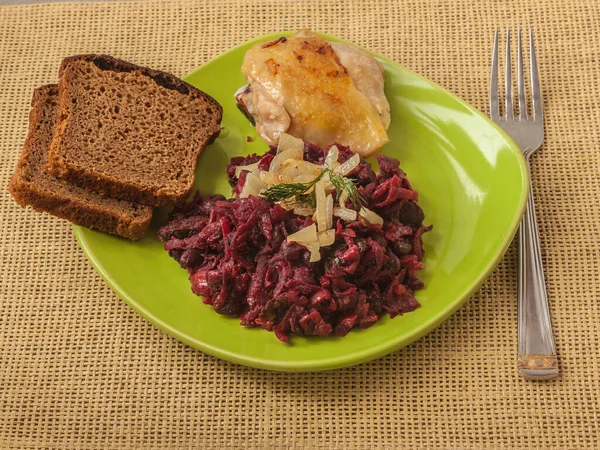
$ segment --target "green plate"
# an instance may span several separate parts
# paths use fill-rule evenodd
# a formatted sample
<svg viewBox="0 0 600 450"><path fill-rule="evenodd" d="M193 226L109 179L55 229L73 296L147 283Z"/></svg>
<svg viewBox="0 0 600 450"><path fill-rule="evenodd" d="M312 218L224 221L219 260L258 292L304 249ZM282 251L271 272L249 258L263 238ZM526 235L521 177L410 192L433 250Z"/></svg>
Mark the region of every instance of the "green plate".
<svg viewBox="0 0 600 450"><path fill-rule="evenodd" d="M391 105L392 122L389 131L391 142L384 147L383 153L399 159L410 180L421 196L419 202L426 215L426 224L434 224L433 230L424 236L425 268L420 275L426 287L415 295L422 306L413 312L393 319L385 317L369 329L352 331L346 337L314 338L292 336L289 345L283 344L270 332L242 327L237 319L221 316L191 292L187 273L169 256L156 236L157 228L166 222L167 210L158 210L144 239L134 242L76 226L74 231L81 247L91 262L117 294L141 315L158 327L186 344L223 359L250 366L283 371L314 371L338 368L371 360L397 350L431 331L460 307L480 286L490 274L506 250L516 230L525 205L528 183L526 165L518 148L501 130L475 109L442 88L386 58L375 55L385 67L386 93ZM225 177L225 169L231 156L265 152L267 148L236 107L232 94L246 82L239 70L246 50L257 41L290 33L279 33L249 41L219 56L188 75L185 80L214 97L224 107L223 132L219 138L201 154L197 168L196 186L204 194L220 193L229 196L230 188Z"/></svg>

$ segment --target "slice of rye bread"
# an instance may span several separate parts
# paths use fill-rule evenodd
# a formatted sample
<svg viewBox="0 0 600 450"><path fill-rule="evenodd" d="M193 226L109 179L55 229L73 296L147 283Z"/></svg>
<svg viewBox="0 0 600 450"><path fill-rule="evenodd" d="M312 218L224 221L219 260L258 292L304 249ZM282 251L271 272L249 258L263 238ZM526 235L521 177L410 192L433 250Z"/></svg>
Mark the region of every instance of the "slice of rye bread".
<svg viewBox="0 0 600 450"><path fill-rule="evenodd" d="M46 170L48 150L53 137L58 109L58 89L56 85L47 85L34 90L29 121L29 131L15 171L9 183L9 192L22 207L29 205L35 210L48 213L76 224L125 237L134 240L141 239L148 227L152 217L152 207L110 198L103 197L98 194L87 191L55 177Z"/></svg>
<svg viewBox="0 0 600 450"><path fill-rule="evenodd" d="M169 74L139 66L104 55L81 55L67 58L61 63L59 89L60 112L55 135L50 149L48 169L54 174L73 183L112 197L158 206L183 202L193 187L197 159L202 150L216 139L221 129L222 107L209 95Z"/></svg>

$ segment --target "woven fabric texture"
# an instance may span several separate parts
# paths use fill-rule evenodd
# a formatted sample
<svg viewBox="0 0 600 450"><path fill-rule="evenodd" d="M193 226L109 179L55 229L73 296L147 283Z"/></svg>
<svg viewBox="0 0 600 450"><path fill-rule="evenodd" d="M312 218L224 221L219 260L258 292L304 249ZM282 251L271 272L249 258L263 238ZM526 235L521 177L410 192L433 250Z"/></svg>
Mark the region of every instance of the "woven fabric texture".
<svg viewBox="0 0 600 450"><path fill-rule="evenodd" d="M172 1L77 3L0 7L0 448L102 449L183 448L236 449L304 448L315 449L595 449L600 445L600 175L600 106L600 7L597 0L479 0L210 1ZM533 180L552 317L562 373L560 379L542 384L524 381L516 375L516 249L514 244L486 283L468 303L438 329L408 347L370 363L326 373L284 374L252 369L224 362L181 344L138 316L110 290L79 249L67 222L19 208L6 189L25 138L31 93L35 87L55 81L62 56L101 52L182 76L225 50L252 37L274 31L306 27L343 37L395 60L442 85L485 112L493 29L519 26L535 28L547 120L545 144L532 160Z"/></svg>

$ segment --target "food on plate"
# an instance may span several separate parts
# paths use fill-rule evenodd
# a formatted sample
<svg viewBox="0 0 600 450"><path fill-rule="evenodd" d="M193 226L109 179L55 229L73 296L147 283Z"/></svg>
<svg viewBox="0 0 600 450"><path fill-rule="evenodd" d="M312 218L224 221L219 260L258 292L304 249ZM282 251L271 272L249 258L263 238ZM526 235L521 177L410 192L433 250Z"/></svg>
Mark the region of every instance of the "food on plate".
<svg viewBox="0 0 600 450"><path fill-rule="evenodd" d="M277 145L282 132L323 147L336 142L349 147L362 156L371 155L389 141L386 131L390 123L390 107L384 93L383 67L371 55L352 45L341 43L330 43L317 34L307 30L302 30L294 35L256 44L247 51L242 66L242 74L248 78L248 84L235 93L238 106L254 124L259 135L270 145Z"/></svg>
<svg viewBox="0 0 600 450"><path fill-rule="evenodd" d="M104 55L80 55L64 59L60 71L59 94L60 112L49 154L49 170L55 175L72 183L112 197L157 206L173 204L184 200L192 189L197 159L201 151L217 137L221 128L222 108L211 96L169 74L139 66Z"/></svg>
<svg viewBox="0 0 600 450"><path fill-rule="evenodd" d="M188 272L193 292L199 295L219 313L240 318L241 324L273 331L280 340L287 342L290 334L313 336L345 335L354 327L366 328L374 324L386 311L391 317L412 311L419 306L412 293L423 286L416 273L422 268L423 255L422 235L431 228L423 225L424 214L417 203L418 196L395 159L377 155L381 172L376 175L368 162L340 144L321 148L283 134L278 144L262 156L233 157L227 171L235 198L227 199L218 195L205 197L197 193L193 201L174 209L167 224L160 229L159 236L171 256Z"/></svg>
<svg viewBox="0 0 600 450"><path fill-rule="evenodd" d="M48 85L35 90L33 95L28 134L18 164L9 184L9 190L17 202L23 207L30 205L33 209L60 217L76 224L118 235L134 240L141 239L150 223L152 215L152 207L126 201L103 197L59 179L48 173L45 167L49 147L53 136L58 110L58 90L56 85Z"/></svg>

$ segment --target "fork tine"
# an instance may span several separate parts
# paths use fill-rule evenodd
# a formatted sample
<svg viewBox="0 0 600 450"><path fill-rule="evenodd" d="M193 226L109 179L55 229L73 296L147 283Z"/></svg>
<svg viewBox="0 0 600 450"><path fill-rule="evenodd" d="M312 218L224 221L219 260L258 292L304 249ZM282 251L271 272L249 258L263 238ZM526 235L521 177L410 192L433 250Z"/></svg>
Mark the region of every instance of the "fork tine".
<svg viewBox="0 0 600 450"><path fill-rule="evenodd" d="M527 109L525 97L526 96L525 91L523 63L521 32L519 27L518 32L518 74L518 98L519 116L520 120L527 120Z"/></svg>
<svg viewBox="0 0 600 450"><path fill-rule="evenodd" d="M538 71L537 61L533 37L533 30L529 29L530 45L530 62L531 82L531 86L534 120L543 120L543 113L540 82Z"/></svg>
<svg viewBox="0 0 600 450"><path fill-rule="evenodd" d="M494 36L494 41L492 59L492 64L490 80L490 92L489 96L490 100L490 117L494 120L499 120L499 108L498 85L498 31L496 28Z"/></svg>
<svg viewBox="0 0 600 450"><path fill-rule="evenodd" d="M507 29L506 57L505 89L506 97L505 103L506 115L506 120L514 120L513 103L512 76L511 71L510 39L510 29Z"/></svg>

